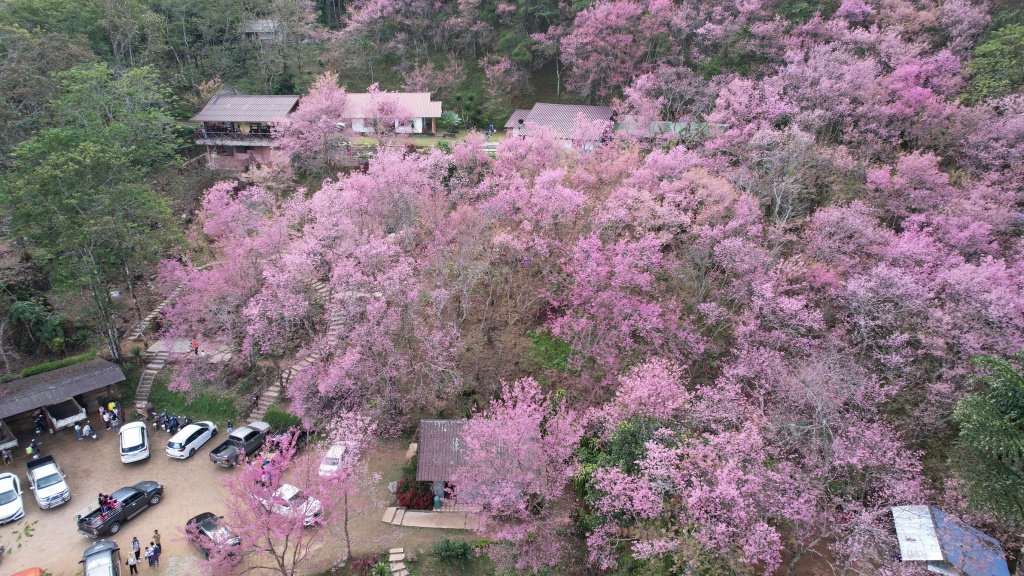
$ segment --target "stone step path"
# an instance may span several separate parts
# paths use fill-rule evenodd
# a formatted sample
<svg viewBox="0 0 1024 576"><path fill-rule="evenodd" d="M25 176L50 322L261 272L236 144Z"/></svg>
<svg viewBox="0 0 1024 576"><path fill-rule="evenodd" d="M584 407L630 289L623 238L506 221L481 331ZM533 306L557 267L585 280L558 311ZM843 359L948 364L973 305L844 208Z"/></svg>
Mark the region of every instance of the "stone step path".
<svg viewBox="0 0 1024 576"><path fill-rule="evenodd" d="M146 352L145 355L150 359L140 377L139 384L136 391L135 404L136 409L144 412L152 386L158 373L166 364L169 354L169 350L162 350L155 353Z"/></svg>
<svg viewBox="0 0 1024 576"><path fill-rule="evenodd" d="M320 361L320 355L310 354L285 371L278 382L264 390L261 394L258 403L250 414L250 421L257 420L262 420L268 410L279 398L284 388L296 374ZM337 342L337 336L340 332L340 316L332 314L329 320L328 338L331 349ZM310 285L324 301L328 301L330 297L330 289L328 284L320 279L310 283ZM333 340L330 336L332 332L336 335Z"/></svg>
<svg viewBox="0 0 1024 576"><path fill-rule="evenodd" d="M404 552L404 548L393 548L389 550L389 565L392 575L393 576L409 576L409 572L405 564L406 556Z"/></svg>
<svg viewBox="0 0 1024 576"><path fill-rule="evenodd" d="M128 340L137 341L141 341L146 331L157 317L171 300L177 296L182 290L184 286L179 286L169 294L167 298L164 300L142 320L133 325L128 331L124 337Z"/></svg>

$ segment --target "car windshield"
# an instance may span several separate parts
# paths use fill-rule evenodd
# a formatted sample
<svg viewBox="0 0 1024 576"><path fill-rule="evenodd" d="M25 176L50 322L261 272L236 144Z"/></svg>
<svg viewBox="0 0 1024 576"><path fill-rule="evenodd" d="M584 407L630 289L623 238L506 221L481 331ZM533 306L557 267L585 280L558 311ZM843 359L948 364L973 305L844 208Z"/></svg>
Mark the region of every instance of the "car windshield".
<svg viewBox="0 0 1024 576"><path fill-rule="evenodd" d="M144 445L143 428L131 428L121 431L121 452L124 454L135 452L143 449Z"/></svg>
<svg viewBox="0 0 1024 576"><path fill-rule="evenodd" d="M62 481L62 477L58 474L54 473L44 477L36 481L36 488L46 488L58 484Z"/></svg>
<svg viewBox="0 0 1024 576"><path fill-rule="evenodd" d="M340 459L332 457L326 457L323 462L324 465L329 466L338 467L340 464Z"/></svg>
<svg viewBox="0 0 1024 576"><path fill-rule="evenodd" d="M170 442L169 441L168 446L170 449L179 450L184 446L184 443L180 442Z"/></svg>
<svg viewBox="0 0 1024 576"><path fill-rule="evenodd" d="M113 574L111 555L109 554L103 554L91 557L86 560L85 574L89 576L97 575L98 576L105 576L109 574Z"/></svg>
<svg viewBox="0 0 1024 576"><path fill-rule="evenodd" d="M18 497L17 493L13 490L11 490L0 493L0 505L5 505L16 501Z"/></svg>
<svg viewBox="0 0 1024 576"><path fill-rule="evenodd" d="M303 491L299 490L287 500L293 504L298 504L304 502L307 498Z"/></svg>

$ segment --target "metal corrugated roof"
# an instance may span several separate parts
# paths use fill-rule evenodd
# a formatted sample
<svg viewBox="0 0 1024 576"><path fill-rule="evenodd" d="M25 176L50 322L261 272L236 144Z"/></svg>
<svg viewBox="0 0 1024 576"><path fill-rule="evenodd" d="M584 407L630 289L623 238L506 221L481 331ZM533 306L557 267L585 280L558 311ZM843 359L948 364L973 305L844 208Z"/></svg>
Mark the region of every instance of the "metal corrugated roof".
<svg viewBox="0 0 1024 576"><path fill-rule="evenodd" d="M967 576L1010 576L1003 549L998 541L962 521L958 518L932 506L916 505L892 507L892 510L902 561L927 561L929 572L949 573L950 566Z"/></svg>
<svg viewBox="0 0 1024 576"><path fill-rule="evenodd" d="M399 103L410 110L413 118L437 118L441 116L442 110L442 101L431 101L429 92L407 93L399 93L381 92L378 97L395 98ZM372 106L371 93L347 93L346 115L355 119L361 119L369 117L367 112Z"/></svg>
<svg viewBox="0 0 1024 576"><path fill-rule="evenodd" d="M284 118L296 107L299 96L216 95L212 97L202 111L191 119L192 121L223 122L256 122L265 123Z"/></svg>
<svg viewBox="0 0 1024 576"><path fill-rule="evenodd" d="M420 424L420 439L418 449L417 481L447 481L451 479L455 470L462 465L464 452L463 435L467 420L422 420Z"/></svg>
<svg viewBox="0 0 1024 576"><path fill-rule="evenodd" d="M0 418L5 418L41 407L62 402L76 395L93 391L125 380L125 375L117 365L102 359L95 359L36 375L11 381L0 386Z"/></svg>
<svg viewBox="0 0 1024 576"><path fill-rule="evenodd" d="M519 120L521 119L525 121L529 114L530 114L530 110L522 109L517 109L507 121L504 126L505 129L512 128L516 128L519 124Z"/></svg>
<svg viewBox="0 0 1024 576"><path fill-rule="evenodd" d="M523 120L527 123L533 123L549 127L561 134L564 138L571 139L576 137L578 116L582 114L584 120L588 122L610 121L613 114L613 108L606 106L569 105L536 103Z"/></svg>

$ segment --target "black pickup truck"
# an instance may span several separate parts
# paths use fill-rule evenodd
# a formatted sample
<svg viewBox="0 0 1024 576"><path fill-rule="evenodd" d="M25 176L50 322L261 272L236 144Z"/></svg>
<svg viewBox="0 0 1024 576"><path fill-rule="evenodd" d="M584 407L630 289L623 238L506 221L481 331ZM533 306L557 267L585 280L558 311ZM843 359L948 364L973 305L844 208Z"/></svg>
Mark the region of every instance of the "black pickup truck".
<svg viewBox="0 0 1024 576"><path fill-rule="evenodd" d="M149 507L158 504L164 490L163 485L152 481L143 481L131 487L126 487L119 489L109 496L117 501L113 509L103 512L96 502L78 513L76 517L79 532L90 537L97 537L104 534L116 534L120 529L122 524L134 517Z"/></svg>

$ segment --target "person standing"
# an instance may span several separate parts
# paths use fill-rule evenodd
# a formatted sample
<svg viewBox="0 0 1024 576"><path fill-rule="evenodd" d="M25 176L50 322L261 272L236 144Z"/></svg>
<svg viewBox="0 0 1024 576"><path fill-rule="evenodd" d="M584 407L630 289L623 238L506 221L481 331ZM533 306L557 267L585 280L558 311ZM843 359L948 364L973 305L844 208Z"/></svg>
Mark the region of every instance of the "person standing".
<svg viewBox="0 0 1024 576"><path fill-rule="evenodd" d="M161 537L158 531L159 530L154 530L153 539L153 540L157 546L159 546L161 541Z"/></svg>
<svg viewBox="0 0 1024 576"><path fill-rule="evenodd" d="M154 566L154 560L153 543L151 542L150 546L147 547L145 551L145 556L150 567Z"/></svg>
<svg viewBox="0 0 1024 576"><path fill-rule="evenodd" d="M134 554L128 554L126 563L129 568L129 575L134 574L138 574L137 564L138 560Z"/></svg>
<svg viewBox="0 0 1024 576"><path fill-rule="evenodd" d="M111 419L112 428L115 433L117 433L119 429L120 425L120 421L119 420L116 416Z"/></svg>
<svg viewBox="0 0 1024 576"><path fill-rule="evenodd" d="M198 356L199 354L199 345L197 337L194 337L191 341L190 346L191 344L191 348L194 353L194 355Z"/></svg>
<svg viewBox="0 0 1024 576"><path fill-rule="evenodd" d="M233 430L233 425L232 420L229 419L227 422L227 431L229 435Z"/></svg>
<svg viewBox="0 0 1024 576"><path fill-rule="evenodd" d="M74 427L77 438L79 441L83 438L81 425L77 422Z"/></svg>
<svg viewBox="0 0 1024 576"><path fill-rule="evenodd" d="M110 430L111 428L111 415L109 411L103 409L101 416L105 426L105 429Z"/></svg>
<svg viewBox="0 0 1024 576"><path fill-rule="evenodd" d="M117 411L118 417L122 425L126 422L126 415L124 409L119 404L117 407Z"/></svg>
<svg viewBox="0 0 1024 576"><path fill-rule="evenodd" d="M133 537L131 544L132 549L135 559L138 560L140 559L141 551L141 545L137 537Z"/></svg>
<svg viewBox="0 0 1024 576"><path fill-rule="evenodd" d="M153 544L153 554L152 556L154 565L159 567L159 560L161 549L160 544Z"/></svg>

